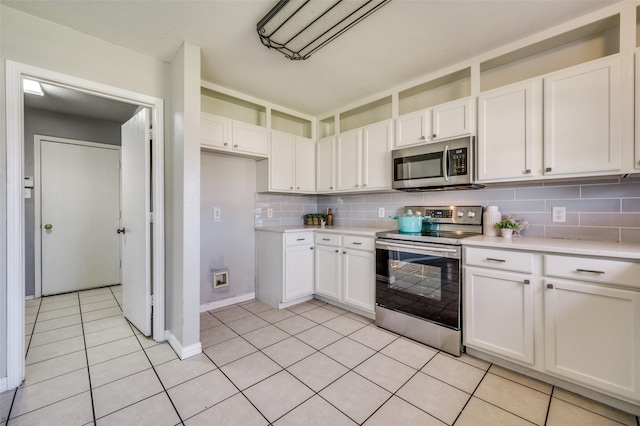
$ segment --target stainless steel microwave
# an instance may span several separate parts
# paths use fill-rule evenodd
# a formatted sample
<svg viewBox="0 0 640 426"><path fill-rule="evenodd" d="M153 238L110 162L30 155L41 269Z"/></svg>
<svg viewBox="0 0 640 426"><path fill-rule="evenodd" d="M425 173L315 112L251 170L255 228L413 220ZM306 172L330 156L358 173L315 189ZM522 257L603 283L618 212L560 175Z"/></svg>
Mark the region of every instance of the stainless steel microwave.
<svg viewBox="0 0 640 426"><path fill-rule="evenodd" d="M474 182L474 136L465 137L394 150L392 151L393 189L405 191L422 191L468 189L477 189L485 187Z"/></svg>

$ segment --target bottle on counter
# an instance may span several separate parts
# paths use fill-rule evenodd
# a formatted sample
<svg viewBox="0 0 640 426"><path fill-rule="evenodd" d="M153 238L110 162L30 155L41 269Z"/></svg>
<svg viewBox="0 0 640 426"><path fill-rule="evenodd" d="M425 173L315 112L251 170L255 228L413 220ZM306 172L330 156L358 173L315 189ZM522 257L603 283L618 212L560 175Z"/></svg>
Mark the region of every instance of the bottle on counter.
<svg viewBox="0 0 640 426"><path fill-rule="evenodd" d="M499 231L493 225L501 220L501 214L498 209L498 206L487 206L483 215L483 234L486 236L499 236Z"/></svg>
<svg viewBox="0 0 640 426"><path fill-rule="evenodd" d="M332 209L330 208L328 208L326 219L326 225L329 226L333 226L333 218Z"/></svg>

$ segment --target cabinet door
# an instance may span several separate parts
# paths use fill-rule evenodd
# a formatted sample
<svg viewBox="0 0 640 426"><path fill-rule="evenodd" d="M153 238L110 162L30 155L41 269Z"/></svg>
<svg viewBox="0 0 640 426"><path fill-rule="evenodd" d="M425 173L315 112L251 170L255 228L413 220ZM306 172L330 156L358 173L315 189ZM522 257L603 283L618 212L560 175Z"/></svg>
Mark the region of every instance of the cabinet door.
<svg viewBox="0 0 640 426"><path fill-rule="evenodd" d="M370 312L374 312L375 278L375 255L373 252L343 249L343 274L344 302L353 306Z"/></svg>
<svg viewBox="0 0 640 426"><path fill-rule="evenodd" d="M245 123L233 121L232 123L233 141L233 150L236 151L249 154L256 154L262 156L267 157L269 152L268 133L266 128Z"/></svg>
<svg viewBox="0 0 640 426"><path fill-rule="evenodd" d="M398 117L397 121L395 147L399 148L407 146L429 142L431 139L431 110L423 110L408 114Z"/></svg>
<svg viewBox="0 0 640 426"><path fill-rule="evenodd" d="M316 245L315 248L316 263L315 276L315 293L332 298L339 301L341 296L340 287L341 280L340 273L340 251L339 247L332 246Z"/></svg>
<svg viewBox="0 0 640 426"><path fill-rule="evenodd" d="M295 190L301 192L315 192L316 188L315 182L316 160L315 155L316 153L315 142L310 139L299 137L295 137Z"/></svg>
<svg viewBox="0 0 640 426"><path fill-rule="evenodd" d="M285 265L284 302L300 297L312 294L314 290L314 246L308 244L289 247L285 248Z"/></svg>
<svg viewBox="0 0 640 426"><path fill-rule="evenodd" d="M316 147L317 151L316 171L317 181L317 192L329 192L334 190L335 186L335 136L330 136L318 139Z"/></svg>
<svg viewBox="0 0 640 426"><path fill-rule="evenodd" d="M472 134L473 132L473 107L471 98L463 99L450 102L436 106L432 108L432 140L439 140Z"/></svg>
<svg viewBox="0 0 640 426"><path fill-rule="evenodd" d="M295 150L295 136L277 132L271 132L271 141L269 161L269 168L270 190L275 191L283 191L288 192L294 190L294 172Z"/></svg>
<svg viewBox="0 0 640 426"><path fill-rule="evenodd" d="M575 281L554 280L545 280L545 369L559 376L637 401L640 397L640 292L613 288Z"/></svg>
<svg viewBox="0 0 640 426"><path fill-rule="evenodd" d="M221 117L205 113L201 113L201 146L218 149L231 149L231 120Z"/></svg>
<svg viewBox="0 0 640 426"><path fill-rule="evenodd" d="M337 143L337 154L336 158L337 168L337 190L349 191L358 190L361 184L360 179L360 160L361 156L360 151L360 129L342 133L338 136Z"/></svg>
<svg viewBox="0 0 640 426"><path fill-rule="evenodd" d="M464 344L470 347L490 352L517 362L534 365L534 355L533 292L529 274L516 274L470 267L465 267L464 276L463 310L464 314Z"/></svg>
<svg viewBox="0 0 640 426"><path fill-rule="evenodd" d="M541 128L542 124L540 120L542 108L541 97L541 86L539 81L529 81L481 94L478 99L478 180L482 181L507 179L512 180L518 180L541 176Z"/></svg>
<svg viewBox="0 0 640 426"><path fill-rule="evenodd" d="M618 171L621 167L620 105L621 101L620 86L620 58L616 56L595 61L552 74L544 78L544 175L555 175L611 171Z"/></svg>
<svg viewBox="0 0 640 426"><path fill-rule="evenodd" d="M362 188L367 189L391 189L391 143L393 132L392 119L384 122L365 127L363 130L362 155Z"/></svg>

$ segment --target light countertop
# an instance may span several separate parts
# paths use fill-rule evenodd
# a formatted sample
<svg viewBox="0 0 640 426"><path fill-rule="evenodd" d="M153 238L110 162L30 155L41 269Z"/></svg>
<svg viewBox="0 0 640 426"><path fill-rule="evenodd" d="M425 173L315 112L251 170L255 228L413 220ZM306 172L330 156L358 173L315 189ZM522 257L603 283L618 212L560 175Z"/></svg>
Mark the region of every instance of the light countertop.
<svg viewBox="0 0 640 426"><path fill-rule="evenodd" d="M261 227L254 228L257 231L276 232L280 233L297 232L309 231L333 233L357 235L375 237L376 232L386 231L390 229L388 228L358 227L342 226L334 226L328 227L296 225L298 226L283 226Z"/></svg>
<svg viewBox="0 0 640 426"><path fill-rule="evenodd" d="M640 260L640 244L636 243L626 243L606 241L581 240L525 237L508 238L483 236L482 235L462 239L463 246L475 246L499 248L504 249L549 252L553 252L561 254L571 254L610 257Z"/></svg>

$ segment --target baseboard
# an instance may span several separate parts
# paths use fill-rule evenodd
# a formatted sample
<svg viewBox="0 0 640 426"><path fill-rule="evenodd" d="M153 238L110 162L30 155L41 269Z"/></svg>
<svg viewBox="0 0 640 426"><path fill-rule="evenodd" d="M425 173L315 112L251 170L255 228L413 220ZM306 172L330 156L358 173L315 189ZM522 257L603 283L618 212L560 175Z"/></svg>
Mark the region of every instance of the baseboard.
<svg viewBox="0 0 640 426"><path fill-rule="evenodd" d="M191 345L187 347L183 347L174 335L168 330L165 331L165 336L169 344L173 349L181 360L197 355L202 353L202 349L201 342Z"/></svg>
<svg viewBox="0 0 640 426"><path fill-rule="evenodd" d="M8 381L7 377L3 377L5 378L0 378L0 393L4 392L9 389L7 387L8 385Z"/></svg>
<svg viewBox="0 0 640 426"><path fill-rule="evenodd" d="M256 298L255 292L242 295L228 298L220 300L207 303L200 306L200 312L204 312L212 310L247 301L252 300Z"/></svg>

